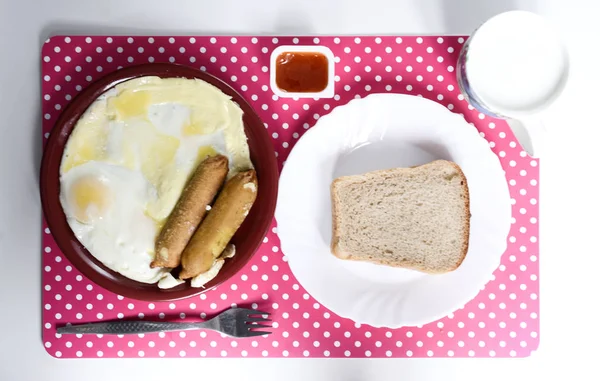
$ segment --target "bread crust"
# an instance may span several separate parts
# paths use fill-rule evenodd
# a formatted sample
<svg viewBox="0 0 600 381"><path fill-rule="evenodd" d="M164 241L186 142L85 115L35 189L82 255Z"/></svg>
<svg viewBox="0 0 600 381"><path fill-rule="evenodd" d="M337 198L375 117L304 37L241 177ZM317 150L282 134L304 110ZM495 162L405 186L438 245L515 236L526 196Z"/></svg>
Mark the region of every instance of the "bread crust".
<svg viewBox="0 0 600 381"><path fill-rule="evenodd" d="M467 254L469 246L470 226L470 195L467 180L461 168L456 163L445 160L436 160L425 164L408 168L399 168L373 171L360 175L344 176L334 179L330 187L332 210L332 228L331 253L340 259L356 261L366 262L393 267L409 269L431 274L442 274L456 270L463 262ZM434 271L421 265L407 261L400 262L385 260L383 258L373 259L357 258L350 253L344 250L341 244L341 211L340 209L342 201L338 195L337 189L348 181L355 183L363 182L372 177L395 173L399 170L406 170L407 172L420 167L432 164L436 162L444 162L451 165L458 173L461 178L461 184L464 202L463 215L464 221L462 234L463 244L460 258L452 268L446 269L439 271Z"/></svg>
<svg viewBox="0 0 600 381"><path fill-rule="evenodd" d="M340 236L339 230L341 223L339 220L340 210L339 212L340 201L337 195L336 190L337 186L345 179L340 177L334 180L331 185L330 188L332 211L332 229L331 250L332 254L342 259L349 259L349 256L345 253L343 253L339 246Z"/></svg>
<svg viewBox="0 0 600 381"><path fill-rule="evenodd" d="M465 223L463 230L463 245L462 256L451 271L455 270L461 265L465 258L467 254L469 246L470 232L470 222L471 218L470 205L470 195L467 180L461 168L457 164L453 162L449 162L458 172L462 179L461 183L463 188L463 193L465 197L464 204Z"/></svg>

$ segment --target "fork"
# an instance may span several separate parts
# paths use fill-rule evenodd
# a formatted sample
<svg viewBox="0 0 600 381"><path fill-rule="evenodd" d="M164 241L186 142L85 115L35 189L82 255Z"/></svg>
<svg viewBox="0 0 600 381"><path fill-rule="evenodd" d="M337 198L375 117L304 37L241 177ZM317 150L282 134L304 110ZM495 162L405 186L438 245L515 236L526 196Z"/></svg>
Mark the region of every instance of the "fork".
<svg viewBox="0 0 600 381"><path fill-rule="evenodd" d="M270 314L252 309L236 308L231 308L224 311L207 321L191 323L187 322L168 322L146 321L142 320L136 321L128 321L124 320L73 325L68 325L57 328L57 334L136 334L167 331L172 331L202 329L217 331L229 336L238 338L251 337L270 334L271 332L260 331L255 329L270 328L273 326L267 324L272 320L262 317ZM261 315L254 317L251 315Z"/></svg>

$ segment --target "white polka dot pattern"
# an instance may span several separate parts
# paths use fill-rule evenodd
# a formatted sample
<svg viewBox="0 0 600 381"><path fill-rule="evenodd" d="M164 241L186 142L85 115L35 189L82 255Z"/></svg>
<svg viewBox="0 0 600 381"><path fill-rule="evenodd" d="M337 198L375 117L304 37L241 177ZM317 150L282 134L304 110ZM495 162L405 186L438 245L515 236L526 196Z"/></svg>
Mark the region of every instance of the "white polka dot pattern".
<svg viewBox="0 0 600 381"><path fill-rule="evenodd" d="M58 37L47 40L42 52L42 109L44 142L61 111L90 82L123 67L150 62L172 62L191 66L210 73L229 83L252 104L271 134L281 167L297 139L320 118L336 106L370 93L393 92L417 95L437 101L475 125L497 155L505 169L512 199L513 216L507 251L493 277L476 298L444 319L422 326L389 330L357 324L334 315L307 294L290 272L285 254L280 252L275 224L256 254L246 267L226 283L200 296L174 302L152 303L126 299L102 289L81 275L61 253L44 223L43 230L43 345L52 356L65 358L140 357L525 357L536 349L539 341L538 219L539 161L527 156L504 121L489 118L473 109L459 92L455 77L455 65L464 37L304 37ZM249 340L227 338L217 333L200 331L149 334L133 336L62 336L55 333L56 325L116 319L194 320L215 314L234 305L252 306L273 312L274 334ZM331 48L336 58L336 96L332 99L280 99L269 90L269 54L276 46L284 44L322 44Z"/></svg>

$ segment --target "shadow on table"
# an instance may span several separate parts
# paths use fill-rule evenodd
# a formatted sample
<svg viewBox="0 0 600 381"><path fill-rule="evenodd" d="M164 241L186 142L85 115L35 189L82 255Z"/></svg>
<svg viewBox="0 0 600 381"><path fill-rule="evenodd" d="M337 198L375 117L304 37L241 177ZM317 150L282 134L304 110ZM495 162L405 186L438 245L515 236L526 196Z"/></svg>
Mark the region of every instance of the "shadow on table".
<svg viewBox="0 0 600 381"><path fill-rule="evenodd" d="M151 28L129 27L98 24L90 24L71 22L62 22L59 21L50 23L43 27L39 36L39 43L41 47L46 39L53 36L60 35L76 35L93 36L97 35L116 36L184 36L188 35L192 36L203 35L217 36L222 35L251 35L247 32L233 30L229 31L196 30L184 29L180 30L171 28L161 28L160 26ZM156 25L160 25L159 21Z"/></svg>

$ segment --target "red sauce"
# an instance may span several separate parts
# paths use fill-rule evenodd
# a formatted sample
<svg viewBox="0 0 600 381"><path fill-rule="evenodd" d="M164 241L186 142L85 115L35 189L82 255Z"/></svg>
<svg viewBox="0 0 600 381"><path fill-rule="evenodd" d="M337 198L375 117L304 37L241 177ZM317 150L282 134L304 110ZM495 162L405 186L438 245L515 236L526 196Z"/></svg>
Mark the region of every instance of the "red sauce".
<svg viewBox="0 0 600 381"><path fill-rule="evenodd" d="M283 52L277 57L276 62L275 74L277 87L286 92L302 93L321 92L327 87L328 81L328 59L324 54L317 52Z"/></svg>

